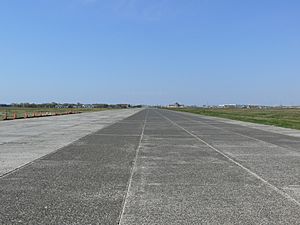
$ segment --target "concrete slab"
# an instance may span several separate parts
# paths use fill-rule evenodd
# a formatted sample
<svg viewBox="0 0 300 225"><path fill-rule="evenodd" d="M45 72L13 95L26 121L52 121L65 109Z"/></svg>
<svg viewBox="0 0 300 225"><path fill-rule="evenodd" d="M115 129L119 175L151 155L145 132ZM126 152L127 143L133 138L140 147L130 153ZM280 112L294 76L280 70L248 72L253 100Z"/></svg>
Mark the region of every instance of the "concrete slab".
<svg viewBox="0 0 300 225"><path fill-rule="evenodd" d="M111 124L137 113L140 109L128 109L124 110L111 110L63 116L38 118L22 120L8 121L0 121L0 176L40 157L69 144L80 138L105 127Z"/></svg>
<svg viewBox="0 0 300 225"><path fill-rule="evenodd" d="M145 136L141 144L141 148L132 183L132 187L127 194L127 202L120 224L268 224L300 224L300 206L298 197L299 193L298 186L289 186L299 184L300 178L294 174L299 174L300 156L289 157L284 148L265 142L255 140L233 133L229 130L223 130L210 126L200 118L195 119L193 115L185 115L170 111L158 111L154 110L150 112L149 119L154 118L157 122L160 116L160 126L151 126L148 122L145 131ZM167 136L168 132L173 135L183 136L177 138L158 138L153 135L152 129L156 129L158 133L163 132ZM189 135L191 139L184 138L182 131ZM205 139L204 141L199 141L198 137ZM215 145L220 151L215 151Z"/></svg>
<svg viewBox="0 0 300 225"><path fill-rule="evenodd" d="M140 135L136 136L109 136L100 134L114 133L116 125L112 125L80 139L67 146L66 146L39 159L21 169L0 178L0 224L6 225L15 224L51 224L55 225L60 224L80 225L87 224L117 224L128 185L128 181L131 174L132 163L135 157L136 151L140 138L145 112L140 112L122 121L127 121L127 125L123 130L125 134L127 129L127 131L134 131ZM140 121L131 123L131 120Z"/></svg>
<svg viewBox="0 0 300 225"><path fill-rule="evenodd" d="M230 124L213 118L156 109L147 109L82 138L0 179L0 224L121 224L125 225L144 224L292 224L300 224L300 158L298 146L299 138L237 124Z"/></svg>

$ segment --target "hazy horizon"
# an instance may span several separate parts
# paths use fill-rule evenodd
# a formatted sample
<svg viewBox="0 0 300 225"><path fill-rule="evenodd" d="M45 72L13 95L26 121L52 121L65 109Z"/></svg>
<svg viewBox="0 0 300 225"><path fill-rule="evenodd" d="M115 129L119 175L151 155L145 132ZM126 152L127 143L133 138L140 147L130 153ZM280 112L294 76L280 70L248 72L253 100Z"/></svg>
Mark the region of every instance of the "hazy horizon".
<svg viewBox="0 0 300 225"><path fill-rule="evenodd" d="M28 104L26 103L33 104L38 104L36 105L45 104L49 104L53 103L60 104L81 104L85 105L100 104L106 104L111 105L124 104L135 105L154 106L167 106L172 105L176 103L178 103L185 106L195 106L199 107L212 106L232 105L237 105L244 106L242 105L248 106L246 105L253 106L260 106L279 107L281 106L286 107L300 107L300 103L298 106L297 104L291 105L285 104L287 105L282 104L266 105L259 104L253 103L236 103L230 102L232 103L211 104L204 104L200 105L194 104L186 104L183 102L172 102L165 104L144 104L140 103L120 102L75 102L60 102L55 101L51 102L16 102L6 103L0 102L0 104L8 105L19 104L17 105L24 104Z"/></svg>
<svg viewBox="0 0 300 225"><path fill-rule="evenodd" d="M188 105L248 104L269 105L300 105L300 31L299 27L300 17L300 2L295 0L286 1L278 0L249 1L195 0L186 1L180 0L74 0L50 1L32 0L26 1L4 0L0 2L0 25L1 29L0 54L0 103L7 104L25 102L42 103L46 102L95 103L121 103L155 105L165 105L177 102Z"/></svg>

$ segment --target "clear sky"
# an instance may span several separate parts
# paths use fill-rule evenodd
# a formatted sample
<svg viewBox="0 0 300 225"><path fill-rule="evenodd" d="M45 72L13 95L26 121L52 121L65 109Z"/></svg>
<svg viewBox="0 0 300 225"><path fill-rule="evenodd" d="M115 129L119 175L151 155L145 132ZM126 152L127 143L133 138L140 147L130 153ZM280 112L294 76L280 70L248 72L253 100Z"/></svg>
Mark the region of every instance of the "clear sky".
<svg viewBox="0 0 300 225"><path fill-rule="evenodd" d="M66 102L99 103L168 104L176 101L186 104L212 104L233 103L256 104L296 104L300 105L300 0L295 0L0 0L0 103L23 102Z"/></svg>

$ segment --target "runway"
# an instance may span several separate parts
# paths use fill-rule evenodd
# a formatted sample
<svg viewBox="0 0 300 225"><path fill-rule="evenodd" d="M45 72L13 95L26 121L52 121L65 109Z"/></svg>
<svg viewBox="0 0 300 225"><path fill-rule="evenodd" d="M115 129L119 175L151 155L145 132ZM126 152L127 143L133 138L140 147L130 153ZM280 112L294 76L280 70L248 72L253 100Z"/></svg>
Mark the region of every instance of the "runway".
<svg viewBox="0 0 300 225"><path fill-rule="evenodd" d="M256 128L209 117L158 109L145 109L113 124L81 138L64 147L45 155L29 164L0 178L0 224L126 224L272 224L300 224L300 138L279 133Z"/></svg>

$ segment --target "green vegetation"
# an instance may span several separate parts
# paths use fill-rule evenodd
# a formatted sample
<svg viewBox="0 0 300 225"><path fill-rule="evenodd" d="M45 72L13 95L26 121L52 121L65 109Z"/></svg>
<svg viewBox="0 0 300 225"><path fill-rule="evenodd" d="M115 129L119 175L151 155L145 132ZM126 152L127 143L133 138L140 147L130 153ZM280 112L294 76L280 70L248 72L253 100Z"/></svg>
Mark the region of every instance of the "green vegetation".
<svg viewBox="0 0 300 225"><path fill-rule="evenodd" d="M289 109L279 108L257 109L219 109L211 108L213 109L193 108L178 108L170 110L187 112L204 115L218 117L231 119L262 124L271 125L288 128L300 129L300 109L298 108Z"/></svg>
<svg viewBox="0 0 300 225"><path fill-rule="evenodd" d="M25 113L27 117L35 117L55 115L72 114L77 113L90 112L106 110L108 109L98 108L29 108L23 107L25 108L19 107L0 107L0 120L3 120L6 116L9 120L10 119L14 118L14 113L17 119L18 118L24 118Z"/></svg>

